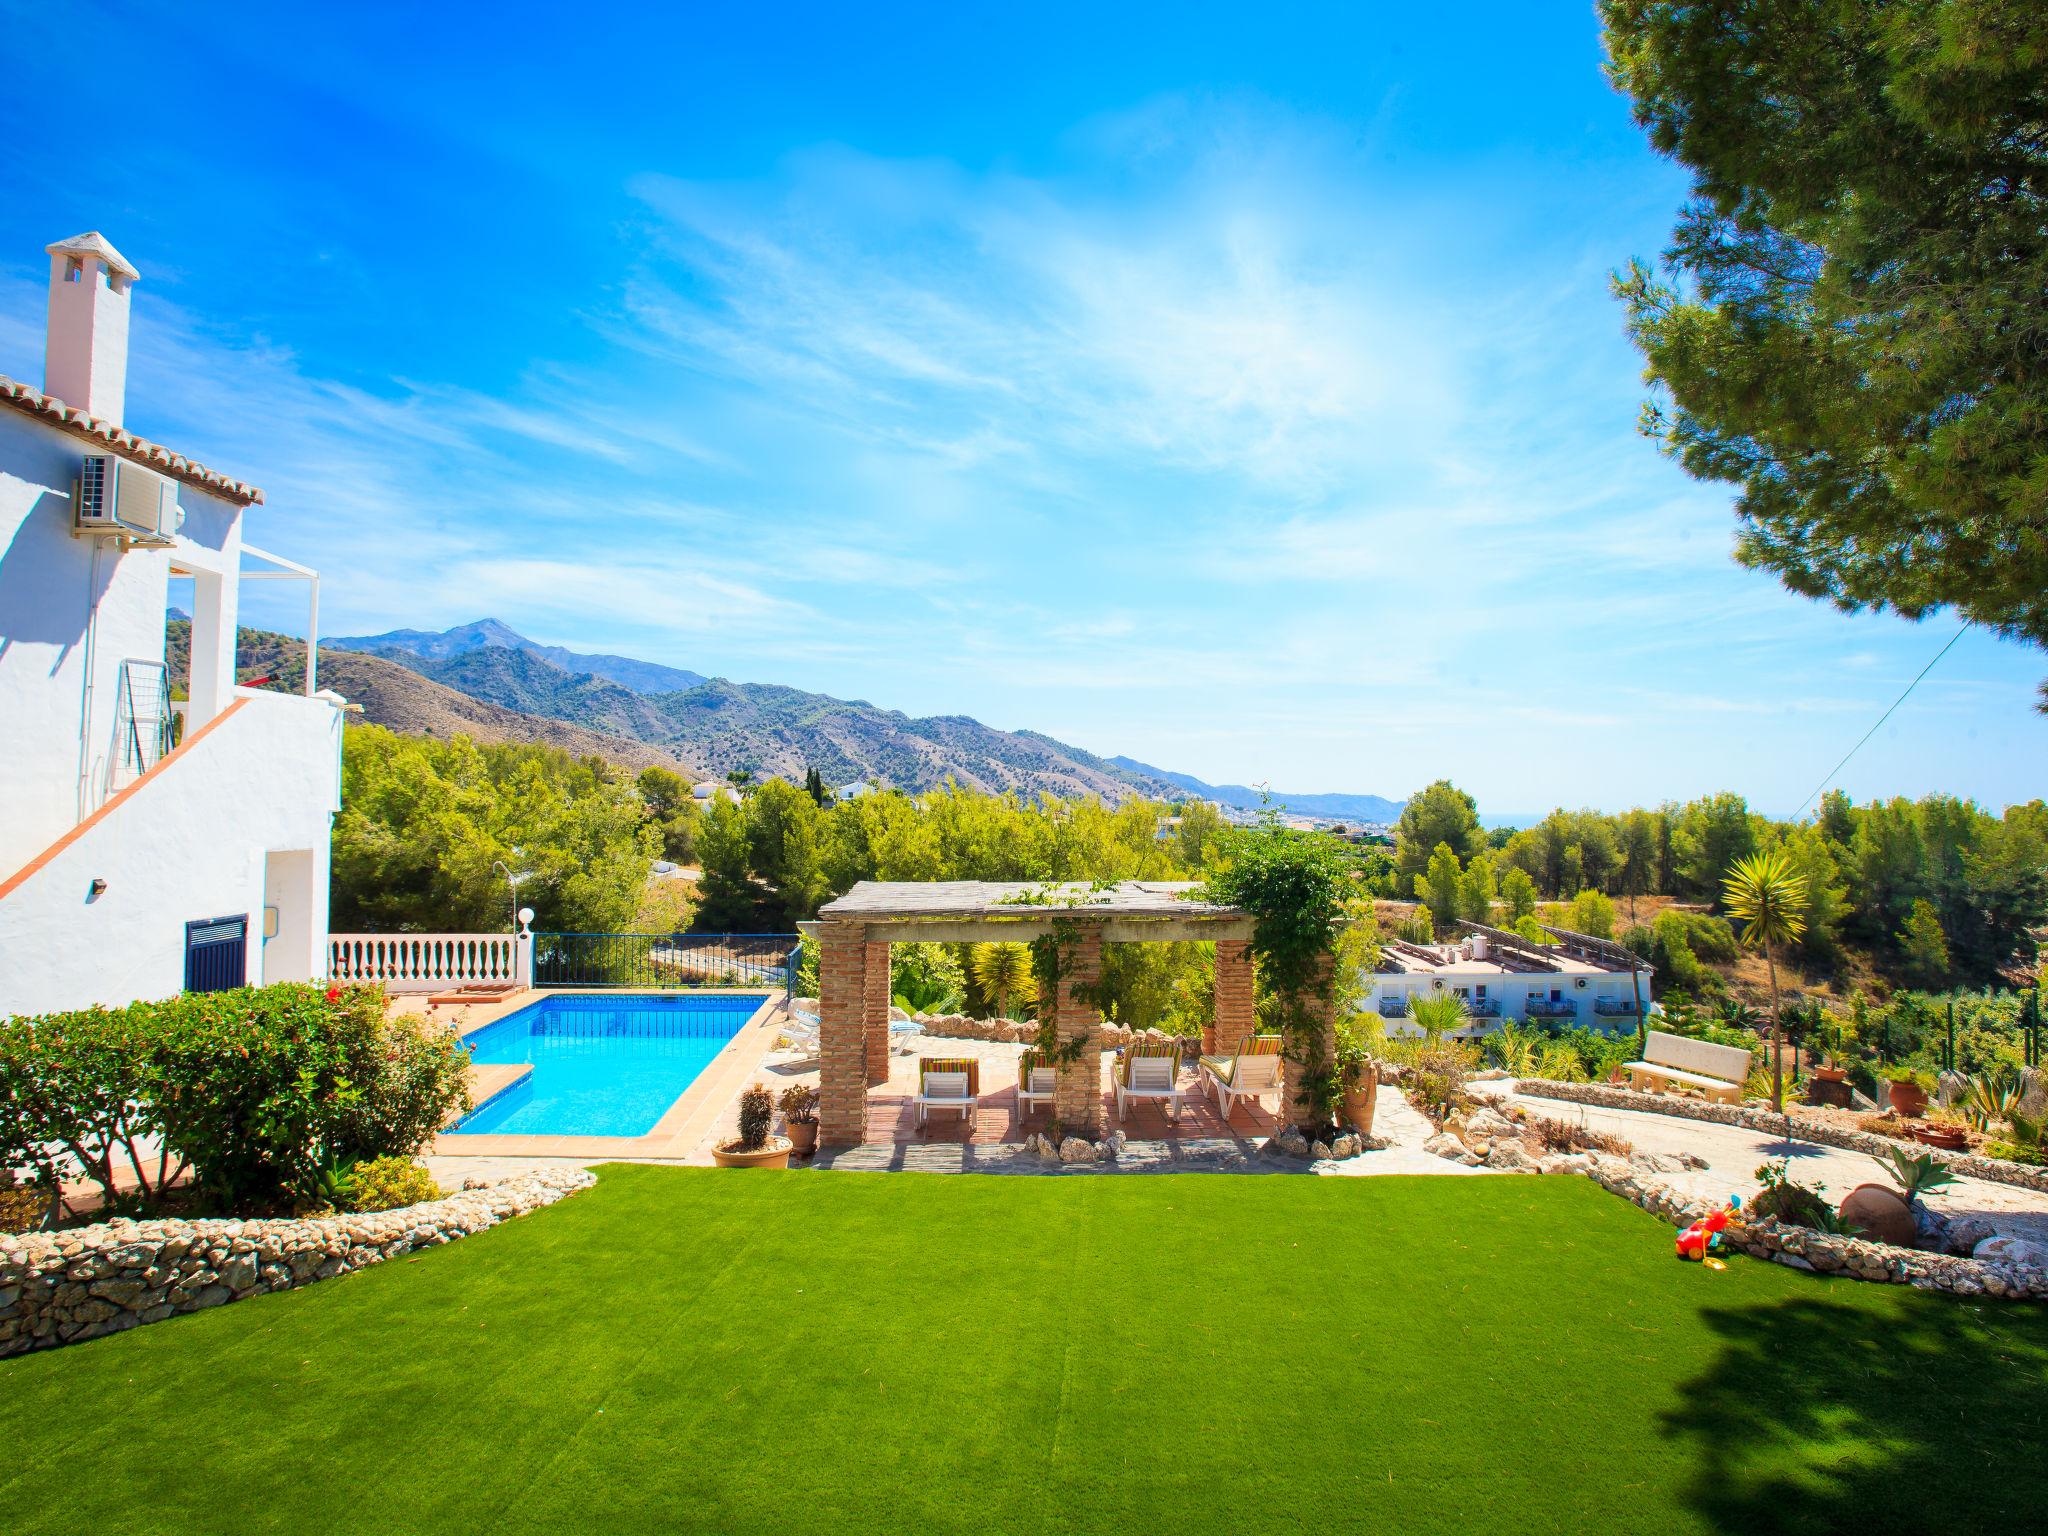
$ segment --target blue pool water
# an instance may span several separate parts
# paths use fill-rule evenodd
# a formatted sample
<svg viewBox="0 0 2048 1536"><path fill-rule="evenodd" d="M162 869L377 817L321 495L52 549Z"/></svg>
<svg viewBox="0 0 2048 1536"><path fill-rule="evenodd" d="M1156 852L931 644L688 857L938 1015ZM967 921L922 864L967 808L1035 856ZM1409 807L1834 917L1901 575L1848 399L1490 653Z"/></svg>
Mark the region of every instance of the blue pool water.
<svg viewBox="0 0 2048 1536"><path fill-rule="evenodd" d="M572 996L550 997L486 1026L466 1041L477 1063L532 1063L533 1071L526 1081L483 1104L456 1127L458 1133L635 1136L646 1134L766 999L764 995Z"/></svg>

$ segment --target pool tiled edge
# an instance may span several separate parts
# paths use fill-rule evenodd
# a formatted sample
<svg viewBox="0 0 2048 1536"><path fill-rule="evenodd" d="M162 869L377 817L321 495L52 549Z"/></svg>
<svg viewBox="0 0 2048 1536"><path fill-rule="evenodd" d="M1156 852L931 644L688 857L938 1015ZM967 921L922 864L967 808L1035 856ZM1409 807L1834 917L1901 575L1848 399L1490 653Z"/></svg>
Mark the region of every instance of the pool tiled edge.
<svg viewBox="0 0 2048 1536"><path fill-rule="evenodd" d="M779 993L768 996L647 1134L636 1137L444 1132L436 1137L430 1154L437 1157L532 1157L677 1161L689 1159L714 1126L725 1105L753 1074L783 1025L785 1002ZM515 1011L511 1006L489 1009L487 1016L460 1026L465 1039ZM759 988L716 989L723 994L758 995ZM530 992L520 995L521 1007L549 994ZM633 995L623 990L605 989L603 996ZM653 989L634 989L642 995L661 995ZM506 1083L491 1093L493 1098L513 1085Z"/></svg>

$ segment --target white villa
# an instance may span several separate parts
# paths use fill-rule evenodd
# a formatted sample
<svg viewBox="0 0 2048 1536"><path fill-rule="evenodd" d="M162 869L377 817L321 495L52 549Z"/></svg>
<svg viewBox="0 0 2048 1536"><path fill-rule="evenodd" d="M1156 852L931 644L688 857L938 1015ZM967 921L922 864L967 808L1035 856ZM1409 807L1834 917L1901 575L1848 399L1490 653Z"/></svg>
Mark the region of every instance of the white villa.
<svg viewBox="0 0 2048 1536"><path fill-rule="evenodd" d="M329 828L338 804L342 699L316 690L317 576L242 541L243 514L263 493L124 429L130 299L139 273L96 231L52 244L44 385L41 391L0 375L0 831L0 1016L327 974ZM264 576L305 582L310 599L304 696L235 685L239 583ZM174 604L191 613L189 657L166 657L166 618ZM171 661L186 662L187 698L172 699Z"/></svg>
<svg viewBox="0 0 2048 1536"><path fill-rule="evenodd" d="M1364 1008L1379 1013L1390 1036L1418 1035L1421 1029L1406 1020L1411 996L1450 992L1464 999L1471 1022L1455 1034L1468 1039L1483 1035L1507 1019L1617 1031L1636 1029L1638 1006L1650 1010L1651 966L1623 945L1562 929L1546 928L1552 942L1538 943L1512 932L1465 922L1458 937L1447 943L1419 944L1392 939L1383 945L1379 971L1371 975Z"/></svg>

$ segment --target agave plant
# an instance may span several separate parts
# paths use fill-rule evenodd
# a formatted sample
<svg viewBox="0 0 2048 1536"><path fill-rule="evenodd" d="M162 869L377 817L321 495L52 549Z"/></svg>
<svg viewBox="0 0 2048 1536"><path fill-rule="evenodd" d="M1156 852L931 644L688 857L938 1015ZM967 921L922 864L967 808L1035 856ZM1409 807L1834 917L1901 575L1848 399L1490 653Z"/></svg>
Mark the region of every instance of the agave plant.
<svg viewBox="0 0 2048 1536"><path fill-rule="evenodd" d="M1900 1187L1901 1193L1909 1204L1916 1202L1924 1194L1944 1187L1953 1182L1954 1175L1930 1154L1912 1154L1902 1147L1893 1147L1884 1155L1875 1158Z"/></svg>
<svg viewBox="0 0 2048 1536"><path fill-rule="evenodd" d="M1974 1129L1985 1133L1997 1122L2009 1122L2018 1111L2023 1095L2018 1075L2006 1069L1992 1073L1975 1075L1968 1079L1958 1107Z"/></svg>

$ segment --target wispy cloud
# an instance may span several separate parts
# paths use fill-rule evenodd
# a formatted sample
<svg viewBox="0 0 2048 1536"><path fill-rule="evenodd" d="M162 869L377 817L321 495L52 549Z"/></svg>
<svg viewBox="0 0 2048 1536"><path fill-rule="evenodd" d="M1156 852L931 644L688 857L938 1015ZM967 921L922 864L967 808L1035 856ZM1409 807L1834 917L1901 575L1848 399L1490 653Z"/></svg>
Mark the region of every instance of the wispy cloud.
<svg viewBox="0 0 2048 1536"><path fill-rule="evenodd" d="M1740 788L1798 796L1924 661L1923 636L1889 619L1843 619L1729 563L1727 494L1687 482L1633 432L1637 363L1619 334L1597 240L1515 212L1554 193L1511 170L1467 163L1454 186L1402 182L1378 158L1385 121L1333 124L1261 101L1182 95L1088 119L1026 173L813 145L748 180L621 173L632 202L598 300L564 301L565 330L488 379L416 354L328 368L144 286L137 301L131 416L135 427L267 487L251 538L321 568L337 632L498 616L547 640L871 699L918 714L967 713L1222 779L1395 793L1449 773L1504 810ZM2031 672L1985 641L1923 687L1914 719L1983 722L2032 742ZM42 276L0 272L0 369L38 376ZM1938 744L1910 734L1883 744L1899 788L1939 778Z"/></svg>

